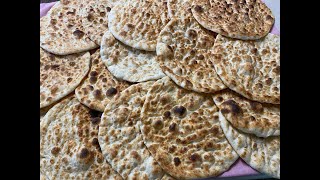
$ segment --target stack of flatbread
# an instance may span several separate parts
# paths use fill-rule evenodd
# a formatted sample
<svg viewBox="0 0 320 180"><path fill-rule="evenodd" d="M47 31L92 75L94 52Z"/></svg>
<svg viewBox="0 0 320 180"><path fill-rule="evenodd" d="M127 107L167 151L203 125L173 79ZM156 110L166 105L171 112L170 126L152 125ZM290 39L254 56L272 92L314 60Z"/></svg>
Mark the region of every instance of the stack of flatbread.
<svg viewBox="0 0 320 180"><path fill-rule="evenodd" d="M52 7L46 16L40 18L40 179L155 179L159 180L188 179L215 177L228 170L237 159L241 158L250 166L260 172L275 178L280 178L280 36L269 33L274 23L274 17L270 9L260 0L108 0L61 0Z"/></svg>

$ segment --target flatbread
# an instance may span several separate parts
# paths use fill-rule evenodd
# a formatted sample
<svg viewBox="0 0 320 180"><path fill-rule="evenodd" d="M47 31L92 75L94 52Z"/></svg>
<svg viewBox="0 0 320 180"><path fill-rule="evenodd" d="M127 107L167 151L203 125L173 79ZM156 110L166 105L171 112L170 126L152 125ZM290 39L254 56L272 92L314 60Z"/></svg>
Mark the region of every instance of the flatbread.
<svg viewBox="0 0 320 180"><path fill-rule="evenodd" d="M165 174L162 178L161 180L177 180L171 176L167 174Z"/></svg>
<svg viewBox="0 0 320 180"><path fill-rule="evenodd" d="M82 30L80 18L78 14L77 6L72 4L64 5L58 1L50 10L47 16L42 17L40 21L40 46L44 49L54 54L61 55L65 55L82 52L99 47L87 37Z"/></svg>
<svg viewBox="0 0 320 180"><path fill-rule="evenodd" d="M127 1L117 4L110 12L108 18L108 23L110 32L119 40L125 44L134 48L142 50L151 51L155 51L156 47L156 40L159 34L162 29L169 21L167 9L167 0L137 0L133 1Z"/></svg>
<svg viewBox="0 0 320 180"><path fill-rule="evenodd" d="M216 71L226 86L247 98L256 101L264 103L280 104L280 36L269 34L266 37L255 41L246 41L227 38L220 35L217 36L214 47L214 53L211 57Z"/></svg>
<svg viewBox="0 0 320 180"><path fill-rule="evenodd" d="M90 67L90 52L81 53L65 56L57 56L47 52L40 48L40 108L48 106L56 102L71 93L81 82L88 72Z"/></svg>
<svg viewBox="0 0 320 180"><path fill-rule="evenodd" d="M98 140L98 132L100 117L94 112L90 110L79 102L76 98L70 97L57 104L49 111L40 124L40 172L51 179L112 179L121 180L121 178L111 167L106 161L102 155Z"/></svg>
<svg viewBox="0 0 320 180"><path fill-rule="evenodd" d="M87 78L83 81L81 85L76 88L75 92L76 96L81 103L92 109L103 112L105 107L108 103L114 96L122 91L128 87L130 84L124 81L118 80L110 73L103 63L100 57L100 51L96 51L91 57L92 63L90 72L88 74Z"/></svg>
<svg viewBox="0 0 320 180"><path fill-rule="evenodd" d="M237 160L238 156L226 139L219 124L218 109L214 104L211 96L197 93L183 89L176 85L167 76L154 83L148 93L141 112L141 124L140 128L143 135L144 141L153 157L157 160L166 173L178 179L189 179L216 176L225 171Z"/></svg>
<svg viewBox="0 0 320 180"><path fill-rule="evenodd" d="M173 80L178 85L186 89L198 92L213 93L226 88L217 74L213 66L210 56L212 52L215 38L213 33L201 27L192 16L189 18L173 18L161 32L158 38L156 53L158 54L157 59L163 72Z"/></svg>
<svg viewBox="0 0 320 180"><path fill-rule="evenodd" d="M160 180L163 176L163 172L161 168L151 155L144 144L142 136L139 129L138 123L140 120L140 112L148 90L155 81L150 81L143 83L139 83L131 86L116 96L106 107L101 120L99 132L99 142L100 142L102 151L105 157L115 170L125 179L156 179Z"/></svg>
<svg viewBox="0 0 320 180"><path fill-rule="evenodd" d="M87 3L83 3L81 8L80 11L81 20L84 31L89 38L97 44L100 45L102 37L104 33L104 32L108 30L108 15L113 5L109 3L109 0L91 0L91 1Z"/></svg>
<svg viewBox="0 0 320 180"><path fill-rule="evenodd" d="M228 37L246 40L250 40L259 39L267 35L270 31L274 23L275 19L270 9L260 0L197 0L193 0L192 11L193 15L198 22L204 27L212 31Z"/></svg>
<svg viewBox="0 0 320 180"><path fill-rule="evenodd" d="M243 133L232 126L225 118L220 111L219 116L221 126L228 140L234 149L244 161L248 164L253 168L263 173L276 178L280 179L280 136L274 136L266 138L260 138L254 135L250 134Z"/></svg>
<svg viewBox="0 0 320 180"><path fill-rule="evenodd" d="M171 18L184 18L192 16L191 10L192 4L192 0L168 0L167 4L168 8L168 16Z"/></svg>
<svg viewBox="0 0 320 180"><path fill-rule="evenodd" d="M280 135L280 105L261 103L247 99L230 90L225 90L220 92L213 95L213 99L215 103L218 107L224 116L233 126L235 128L247 133L254 134L259 137L277 136Z"/></svg>
<svg viewBox="0 0 320 180"><path fill-rule="evenodd" d="M156 60L156 52L151 52L135 49L122 43L115 38L109 31L106 31L102 39L101 44L101 56L102 60L112 74L119 79L122 79L131 82L140 82L159 79L165 76Z"/></svg>

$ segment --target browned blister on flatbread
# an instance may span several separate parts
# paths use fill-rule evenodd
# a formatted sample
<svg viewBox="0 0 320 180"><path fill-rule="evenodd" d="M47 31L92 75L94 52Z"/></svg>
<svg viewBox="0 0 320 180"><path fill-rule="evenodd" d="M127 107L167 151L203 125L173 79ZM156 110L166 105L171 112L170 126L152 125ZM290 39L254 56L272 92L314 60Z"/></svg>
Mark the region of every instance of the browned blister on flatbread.
<svg viewBox="0 0 320 180"><path fill-rule="evenodd" d="M280 179L280 136L273 136L265 138L260 138L252 134L243 133L232 126L224 117L220 111L219 114L219 118L221 126L225 135L233 148L245 162L253 168L260 172L276 178Z"/></svg>
<svg viewBox="0 0 320 180"><path fill-rule="evenodd" d="M92 109L103 112L105 107L108 103L114 96L122 91L127 88L130 84L126 81L118 80L111 74L103 63L101 59L99 50L91 55L91 69L88 74L87 78L82 82L82 84L77 87L75 91L76 96L81 103Z"/></svg>
<svg viewBox="0 0 320 180"><path fill-rule="evenodd" d="M41 18L40 23L40 46L47 51L59 55L65 55L82 52L98 47L98 45L91 41L83 31L81 23L81 19L79 15L77 3L64 5L62 3L58 2L51 8L47 15Z"/></svg>
<svg viewBox="0 0 320 180"><path fill-rule="evenodd" d="M219 124L218 109L215 105L210 95L200 94L180 88L172 81L168 77L164 77L153 84L147 95L141 114L141 123L140 127L145 143L152 155L159 163L162 168L170 175L178 179L189 179L216 176L227 170L235 162L238 157L236 153L228 142Z"/></svg>
<svg viewBox="0 0 320 180"><path fill-rule="evenodd" d="M217 73L225 85L248 99L265 103L280 104L280 36L272 34L268 34L267 36L261 39L254 41L235 40L235 39L224 37L220 35L217 36L214 46L214 51L211 57Z"/></svg>
<svg viewBox="0 0 320 180"><path fill-rule="evenodd" d="M86 3L83 3L83 7L80 8L80 13L83 29L87 36L98 45L100 45L102 37L104 33L104 32L108 30L108 15L111 10L112 6L113 7L112 3L109 3L109 0L92 0Z"/></svg>
<svg viewBox="0 0 320 180"><path fill-rule="evenodd" d="M90 52L74 54L65 56L58 56L47 52L40 48L40 109L53 104L74 91L75 88L80 84L82 80L87 74L89 70L90 66Z"/></svg>
<svg viewBox="0 0 320 180"><path fill-rule="evenodd" d="M101 119L99 134L99 142L100 142L102 151L105 157L115 170L125 179L141 179L160 180L163 175L163 171L155 159L151 155L144 144L142 136L139 129L140 114L147 92L154 82L153 80L148 82L140 83L131 86L117 95L115 97L106 107Z"/></svg>
<svg viewBox="0 0 320 180"><path fill-rule="evenodd" d="M228 89L217 93L213 95L213 99L215 103L218 107L226 119L236 128L244 132L252 134L261 137L276 136L280 135L280 105L269 104L265 103L261 103L247 99L236 93Z"/></svg>
<svg viewBox="0 0 320 180"><path fill-rule="evenodd" d="M124 80L131 82L141 82L160 79L165 76L156 60L156 52L147 51L136 49L126 45L119 41L108 31L106 31L102 38L100 51L101 55L101 58L105 65L108 69L116 78Z"/></svg>
<svg viewBox="0 0 320 180"><path fill-rule="evenodd" d="M192 6L192 11L193 15L198 22L204 27L212 31L228 37L246 40L252 40L261 38L267 35L270 31L274 23L275 19L270 9L260 0L194 0Z"/></svg>
<svg viewBox="0 0 320 180"><path fill-rule="evenodd" d="M156 45L156 40L159 34L162 29L169 21L167 9L167 1L165 0L149 1L151 0L138 0L136 1L127 1L119 3L110 11L108 18L108 24L110 32L119 40L125 44L134 48L142 50L151 51L155 51Z"/></svg>
<svg viewBox="0 0 320 180"><path fill-rule="evenodd" d="M70 97L57 104L50 110L48 112L40 124L40 172L50 179L113 179L120 180L122 179L110 166L103 157L98 140L98 134L100 118L101 113L97 113L89 109L83 105L74 97Z"/></svg>
<svg viewBox="0 0 320 180"><path fill-rule="evenodd" d="M178 85L186 89L198 92L213 93L226 88L217 74L214 68L214 65L211 58L215 38L213 33L201 27L194 18L189 16L184 18L173 18L165 27L161 32L158 38L157 46L156 50L157 54L157 59L163 72L173 80Z"/></svg>

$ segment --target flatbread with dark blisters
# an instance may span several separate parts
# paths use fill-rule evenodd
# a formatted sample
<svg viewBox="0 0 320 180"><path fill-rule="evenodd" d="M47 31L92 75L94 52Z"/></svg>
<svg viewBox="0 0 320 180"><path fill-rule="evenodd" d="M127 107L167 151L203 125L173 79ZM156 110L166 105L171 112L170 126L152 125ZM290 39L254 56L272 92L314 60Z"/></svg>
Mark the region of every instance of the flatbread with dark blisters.
<svg viewBox="0 0 320 180"><path fill-rule="evenodd" d="M267 35L270 31L274 23L275 19L270 9L260 0L193 0L192 11L193 15L198 22L204 27L212 31L228 37L246 40L250 40L259 39Z"/></svg>
<svg viewBox="0 0 320 180"><path fill-rule="evenodd" d="M209 177L218 175L225 171L237 160L238 156L226 139L219 124L218 109L215 105L210 95L200 94L180 88L172 81L167 76L154 83L149 91L141 112L141 124L140 128L143 135L144 141L153 157L157 160L162 168L170 175L178 179L187 179Z"/></svg>
<svg viewBox="0 0 320 180"><path fill-rule="evenodd" d="M70 97L55 105L51 110L50 109L40 124L40 172L47 177L51 179L111 179L120 180L122 179L110 166L103 157L98 140L98 134L100 118L99 114L89 109L83 105L74 97Z"/></svg>
<svg viewBox="0 0 320 180"><path fill-rule="evenodd" d="M40 109L55 103L72 92L80 84L82 80L87 74L89 70L90 66L90 52L74 54L65 56L58 56L47 52L40 48Z"/></svg>
<svg viewBox="0 0 320 180"><path fill-rule="evenodd" d="M122 91L127 88L130 84L127 82L120 80L118 80L111 74L103 63L100 56L100 50L91 55L91 69L86 79L76 88L75 92L76 96L80 102L90 108L98 111L103 112L105 107L108 103L114 96Z"/></svg>
<svg viewBox="0 0 320 180"><path fill-rule="evenodd" d="M272 34L269 34L265 37L255 41L246 41L229 38L218 35L215 41L213 55L211 57L217 73L226 86L245 97L251 100L258 101L264 103L280 104L280 36Z"/></svg>
<svg viewBox="0 0 320 180"><path fill-rule="evenodd" d="M247 134L240 131L234 128L225 118L220 111L219 115L220 123L224 133L233 148L239 155L243 160L253 168L272 177L280 179L280 136L275 136L264 138L260 138L252 134Z"/></svg>
<svg viewBox="0 0 320 180"><path fill-rule="evenodd" d="M131 86L116 96L106 107L101 119L99 134L99 142L100 142L102 151L105 157L115 170L125 179L155 179L160 180L163 175L162 169L156 161L151 155L144 144L142 136L139 129L138 123L140 120L140 114L147 92L154 82L153 80L148 82L140 83Z"/></svg>

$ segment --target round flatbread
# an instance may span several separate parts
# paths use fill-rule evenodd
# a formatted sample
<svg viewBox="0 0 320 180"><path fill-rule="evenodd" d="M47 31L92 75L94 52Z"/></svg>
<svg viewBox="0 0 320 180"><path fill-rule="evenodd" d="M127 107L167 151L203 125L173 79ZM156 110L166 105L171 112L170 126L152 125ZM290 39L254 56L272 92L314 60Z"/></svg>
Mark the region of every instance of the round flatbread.
<svg viewBox="0 0 320 180"><path fill-rule="evenodd" d="M275 178L280 178L280 136L274 136L266 138L260 138L254 135L250 134L243 133L232 126L225 118L220 111L219 116L221 126L228 140L234 149L244 161L248 164L253 168L259 171Z"/></svg>
<svg viewBox="0 0 320 180"><path fill-rule="evenodd" d="M226 88L217 74L213 66L210 56L212 52L215 38L213 33L203 28L197 23L193 17L187 18L173 18L161 32L158 38L156 53L158 54L157 59L163 72L173 80L178 85L186 89L198 92L213 93Z"/></svg>
<svg viewBox="0 0 320 180"><path fill-rule="evenodd" d="M246 40L250 40L259 39L267 35L270 31L274 23L275 19L270 9L260 0L220 0L193 0L192 11L193 15L198 22L204 27L212 31L228 37Z"/></svg>
<svg viewBox="0 0 320 180"><path fill-rule="evenodd" d="M88 72L90 67L90 52L81 53L65 56L57 56L47 52L40 48L40 108L48 106L56 102L71 93L81 82Z"/></svg>
<svg viewBox="0 0 320 180"><path fill-rule="evenodd" d="M110 73L103 63L100 57L100 51L96 51L91 57L92 63L90 72L88 74L87 78L83 81L81 85L76 88L75 92L76 96L81 103L92 109L103 112L105 107L108 103L114 96L122 91L128 87L130 84L124 81L118 80Z"/></svg>
<svg viewBox="0 0 320 180"><path fill-rule="evenodd" d="M280 135L280 105L261 103L247 99L228 89L220 92L213 95L213 99L215 103L218 107L226 119L236 128L242 131L247 133L254 134L259 137L277 136Z"/></svg>
<svg viewBox="0 0 320 180"><path fill-rule="evenodd" d="M44 49L54 54L61 55L65 55L82 52L99 47L88 38L82 30L81 23L78 11L77 6L72 4L64 5L58 1L50 10L47 16L42 17L40 20L40 46Z"/></svg>
<svg viewBox="0 0 320 180"><path fill-rule="evenodd" d="M163 172L161 168L151 155L144 144L142 136L139 129L138 123L140 120L140 112L148 90L155 81L150 81L143 83L139 83L131 86L115 97L106 107L101 119L99 134L99 142L100 142L102 151L105 157L115 170L125 179L156 179L160 180L163 176Z"/></svg>
<svg viewBox="0 0 320 180"><path fill-rule="evenodd" d="M226 86L247 98L256 101L264 103L280 104L280 37L273 34L268 34L266 37L255 41L251 41L237 40L224 37L220 35L217 36L214 47L214 53L211 57L216 71Z"/></svg>
<svg viewBox="0 0 320 180"><path fill-rule="evenodd" d="M166 76L154 83L148 93L141 112L141 124L140 128L143 135L144 141L153 157L157 160L162 168L170 175L178 179L189 179L216 176L225 171L237 160L238 156L226 139L219 124L218 109L214 104L211 96L197 93L183 89L178 86Z"/></svg>
<svg viewBox="0 0 320 180"><path fill-rule="evenodd" d="M110 166L103 157L98 140L98 131L100 118L95 111L93 112L83 105L74 97L70 97L57 104L49 111L40 124L40 172L51 179L113 179L120 180L122 179Z"/></svg>
<svg viewBox="0 0 320 180"><path fill-rule="evenodd" d="M102 60L112 74L119 79L122 79L131 82L140 82L159 79L165 76L156 60L156 52L151 52L135 49L124 44L119 41L108 31L106 31L102 39L101 44L101 56Z"/></svg>
<svg viewBox="0 0 320 180"><path fill-rule="evenodd" d="M97 44L100 45L102 37L104 33L104 32L108 30L108 15L113 5L109 3L109 0L93 0L87 3L83 3L81 8L80 9L80 13L82 24L84 31L89 38Z"/></svg>
<svg viewBox="0 0 320 180"><path fill-rule="evenodd" d="M142 50L151 51L155 51L156 47L156 40L159 34L162 29L169 21L167 9L167 0L156 0L158 1L150 0L136 0L134 1L127 1L117 4L110 12L108 18L108 23L110 32L119 40L125 44L134 48Z"/></svg>

